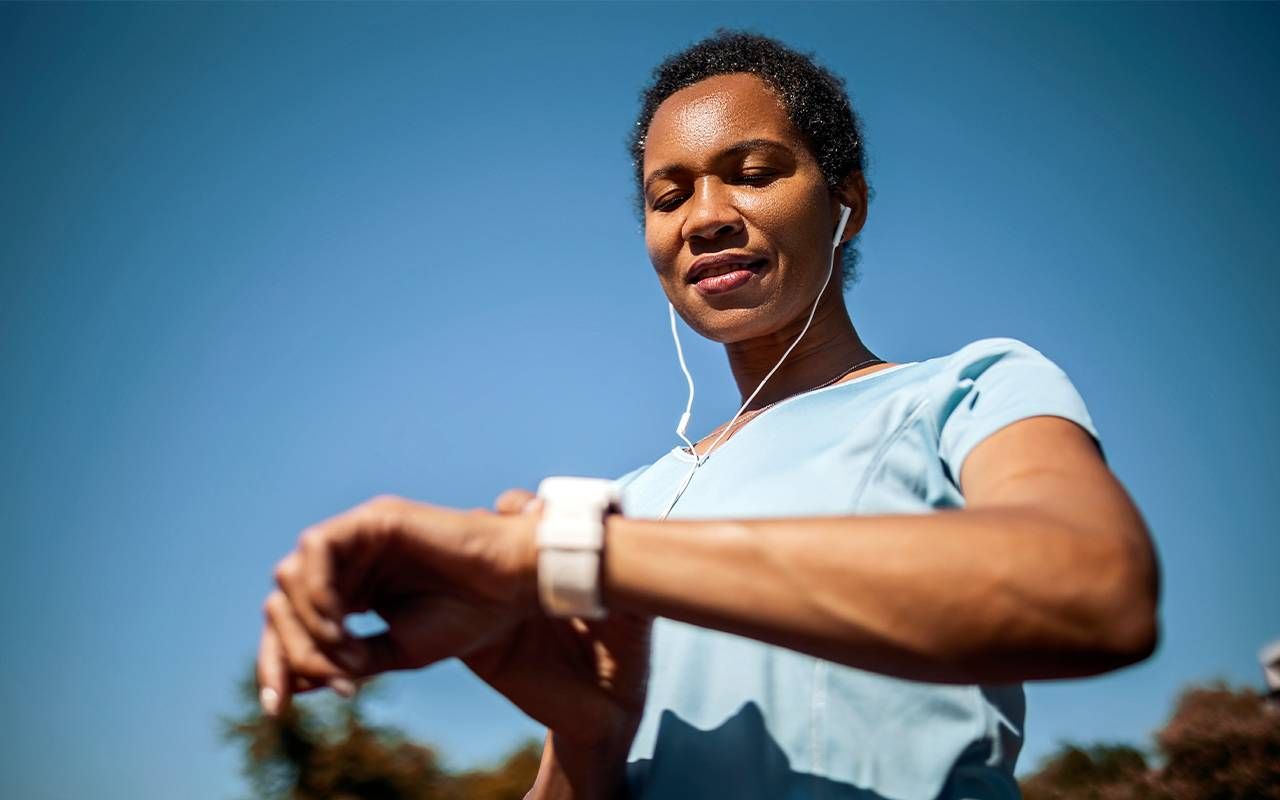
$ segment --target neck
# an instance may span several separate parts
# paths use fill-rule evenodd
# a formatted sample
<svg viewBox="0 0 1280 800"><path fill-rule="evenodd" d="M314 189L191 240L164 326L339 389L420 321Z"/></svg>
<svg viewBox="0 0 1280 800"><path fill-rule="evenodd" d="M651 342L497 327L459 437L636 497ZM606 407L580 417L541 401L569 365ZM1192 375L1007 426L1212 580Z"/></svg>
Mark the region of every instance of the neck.
<svg viewBox="0 0 1280 800"><path fill-rule="evenodd" d="M806 391L834 378L855 365L875 357L860 340L839 293L830 291L820 304L812 322L800 341L747 407L748 411L763 407L798 393ZM777 331L767 335L724 345L743 402L747 399L800 334L808 314L806 309L805 314Z"/></svg>

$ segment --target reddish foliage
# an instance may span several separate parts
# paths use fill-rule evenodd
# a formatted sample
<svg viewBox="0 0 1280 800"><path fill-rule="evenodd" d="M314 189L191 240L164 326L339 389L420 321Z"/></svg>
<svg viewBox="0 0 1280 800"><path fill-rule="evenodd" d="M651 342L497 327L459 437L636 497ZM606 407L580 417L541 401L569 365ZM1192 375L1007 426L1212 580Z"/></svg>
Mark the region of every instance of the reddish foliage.
<svg viewBox="0 0 1280 800"><path fill-rule="evenodd" d="M1250 688L1234 690L1220 682L1183 691L1171 720L1155 736L1159 766L1150 766L1141 751L1124 745L1096 745L1087 749L1068 744L1044 762L1038 771L1020 782L1026 800L1280 800L1280 710Z"/></svg>

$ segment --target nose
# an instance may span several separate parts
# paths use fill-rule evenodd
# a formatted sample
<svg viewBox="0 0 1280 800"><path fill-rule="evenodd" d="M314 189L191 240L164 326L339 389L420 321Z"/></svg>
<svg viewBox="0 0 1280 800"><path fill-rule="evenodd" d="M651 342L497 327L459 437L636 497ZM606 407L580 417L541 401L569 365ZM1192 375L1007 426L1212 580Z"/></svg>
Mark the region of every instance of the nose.
<svg viewBox="0 0 1280 800"><path fill-rule="evenodd" d="M702 240L710 241L742 231L743 220L732 200L730 188L713 176L706 176L694 183L692 195L687 201L688 211L682 233L686 241Z"/></svg>

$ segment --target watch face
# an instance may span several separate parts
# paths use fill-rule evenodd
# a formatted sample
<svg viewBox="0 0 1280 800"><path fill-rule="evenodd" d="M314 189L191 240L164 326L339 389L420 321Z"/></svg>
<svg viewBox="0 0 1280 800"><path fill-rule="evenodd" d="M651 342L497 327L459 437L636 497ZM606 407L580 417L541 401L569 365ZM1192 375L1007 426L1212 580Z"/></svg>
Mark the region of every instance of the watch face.
<svg viewBox="0 0 1280 800"><path fill-rule="evenodd" d="M603 479L556 476L544 479L539 486L539 496L544 502L541 518L537 527L537 543L539 548L551 548L584 551L599 551L602 547L604 531L604 515L610 508L618 505L618 491L616 482Z"/></svg>

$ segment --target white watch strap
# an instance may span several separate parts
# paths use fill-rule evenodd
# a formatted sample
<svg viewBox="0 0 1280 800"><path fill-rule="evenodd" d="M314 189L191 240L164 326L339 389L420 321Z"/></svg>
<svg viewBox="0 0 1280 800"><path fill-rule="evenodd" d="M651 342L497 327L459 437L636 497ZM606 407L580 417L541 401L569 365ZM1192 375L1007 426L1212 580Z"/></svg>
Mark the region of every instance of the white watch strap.
<svg viewBox="0 0 1280 800"><path fill-rule="evenodd" d="M538 579L540 598L543 609L549 616L562 617L575 616L590 619L601 619L607 614L601 603L598 583L599 565L599 553L590 551L540 550L538 558Z"/></svg>
<svg viewBox="0 0 1280 800"><path fill-rule="evenodd" d="M603 546L605 514L620 506L620 495L614 480L557 476L542 480L537 495L543 501L542 516L537 528L538 566L538 582L540 601L546 613L557 617L576 616L591 619L603 618L606 612L601 602L599 585L600 561Z"/></svg>

